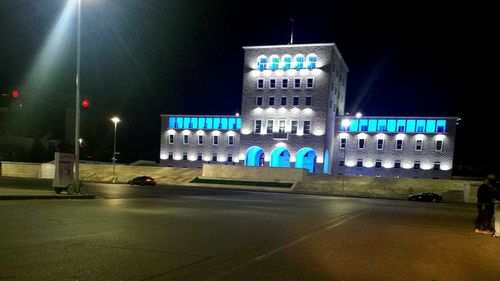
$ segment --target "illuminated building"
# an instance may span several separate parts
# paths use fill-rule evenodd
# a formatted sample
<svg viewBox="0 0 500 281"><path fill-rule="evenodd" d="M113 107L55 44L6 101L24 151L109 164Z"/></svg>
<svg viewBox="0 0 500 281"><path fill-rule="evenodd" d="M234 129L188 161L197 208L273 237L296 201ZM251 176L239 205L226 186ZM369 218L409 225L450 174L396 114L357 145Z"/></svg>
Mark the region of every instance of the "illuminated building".
<svg viewBox="0 0 500 281"><path fill-rule="evenodd" d="M203 163L216 163L234 165L305 168L310 172L337 174L413 177L450 177L453 155L455 118L381 117L364 117L360 119L344 115L347 76L348 68L335 44L324 44L297 44L245 47L241 116L224 116L162 115L160 164L164 166L201 167ZM400 137L407 141L400 150L391 151L389 147L395 146ZM409 142L417 142L422 146L420 151L412 151ZM363 148L357 148L353 141L361 139L360 135L364 136ZM432 143L436 146L441 143L441 151L429 150ZM384 139L383 150L377 146L380 138ZM398 131L404 121L404 132ZM396 161L400 161L400 168L395 168ZM415 126L413 133L410 128L414 122ZM421 129L423 121L424 131L416 131ZM360 167L358 159L362 159Z"/></svg>

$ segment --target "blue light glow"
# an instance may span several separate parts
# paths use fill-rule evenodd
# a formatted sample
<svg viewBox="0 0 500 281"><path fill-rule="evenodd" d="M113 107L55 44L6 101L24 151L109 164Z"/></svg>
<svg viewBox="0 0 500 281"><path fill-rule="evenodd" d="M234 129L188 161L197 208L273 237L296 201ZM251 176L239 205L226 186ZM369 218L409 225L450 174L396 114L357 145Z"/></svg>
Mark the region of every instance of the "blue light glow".
<svg viewBox="0 0 500 281"><path fill-rule="evenodd" d="M388 124L387 129L388 132L396 132L396 120L392 119L390 120L388 120Z"/></svg>
<svg viewBox="0 0 500 281"><path fill-rule="evenodd" d="M280 147L276 148L271 152L270 167L284 167L289 168L290 166L290 154L288 150L284 147Z"/></svg>
<svg viewBox="0 0 500 281"><path fill-rule="evenodd" d="M200 117L199 120L198 124L198 128L201 129L205 128L206 124L205 122L205 118L204 117Z"/></svg>
<svg viewBox="0 0 500 281"><path fill-rule="evenodd" d="M303 69L304 67L304 59L305 61L304 55L300 54L298 54L295 56L294 67L296 69Z"/></svg>
<svg viewBox="0 0 500 281"><path fill-rule="evenodd" d="M198 127L198 119L197 117L193 117L192 119L191 117L191 128L193 128L197 129Z"/></svg>
<svg viewBox="0 0 500 281"><path fill-rule="evenodd" d="M368 126L368 131L371 132L376 132L377 130L377 120L375 119L369 119Z"/></svg>
<svg viewBox="0 0 500 281"><path fill-rule="evenodd" d="M221 129L221 118L213 118L213 128L216 129Z"/></svg>
<svg viewBox="0 0 500 281"><path fill-rule="evenodd" d="M236 121L236 125L237 129L241 129L241 118L237 118Z"/></svg>
<svg viewBox="0 0 500 281"><path fill-rule="evenodd" d="M404 119L401 119L397 120L397 131L400 132L405 132L406 130L406 120Z"/></svg>
<svg viewBox="0 0 500 281"><path fill-rule="evenodd" d="M359 123L358 119L351 119L350 126L350 131L358 131Z"/></svg>
<svg viewBox="0 0 500 281"><path fill-rule="evenodd" d="M206 127L207 129L211 129L215 128L213 126L213 118L208 117L207 119L206 117Z"/></svg>
<svg viewBox="0 0 500 281"><path fill-rule="evenodd" d="M387 131L387 120L385 119L378 119L378 123L377 130L378 131L384 132L382 131Z"/></svg>
<svg viewBox="0 0 500 281"><path fill-rule="evenodd" d="M359 122L359 131L368 131L368 120L366 119L361 119Z"/></svg>
<svg viewBox="0 0 500 281"><path fill-rule="evenodd" d="M182 128L183 126L183 118L181 117L177 117L176 128Z"/></svg>
<svg viewBox="0 0 500 281"><path fill-rule="evenodd" d="M437 123L437 132L446 132L446 120L438 120Z"/></svg>
<svg viewBox="0 0 500 281"><path fill-rule="evenodd" d="M296 155L296 162L295 167L298 168L304 168L308 170L309 172L314 173L315 169L316 158L317 158L316 154L312 148L306 147L299 150Z"/></svg>
<svg viewBox="0 0 500 281"><path fill-rule="evenodd" d="M324 156L323 173L327 173L328 174L330 173L329 166L329 153L328 148L325 152Z"/></svg>
<svg viewBox="0 0 500 281"><path fill-rule="evenodd" d="M220 128L226 130L228 129L228 118L221 118L221 124Z"/></svg>
<svg viewBox="0 0 500 281"><path fill-rule="evenodd" d="M290 55L284 55L282 58L282 60L283 70L287 70L291 68L292 58Z"/></svg>
<svg viewBox="0 0 500 281"><path fill-rule="evenodd" d="M415 132L416 120L407 120L407 125L406 132L410 132L411 133Z"/></svg>
<svg viewBox="0 0 500 281"><path fill-rule="evenodd" d="M175 121L176 121L175 117L169 117L168 128L175 128Z"/></svg>
<svg viewBox="0 0 500 281"><path fill-rule="evenodd" d="M272 55L270 58L270 65L269 69L274 71L275 69L276 71L279 67L279 63L280 59L279 56L275 55Z"/></svg>
<svg viewBox="0 0 500 281"><path fill-rule="evenodd" d="M183 119L183 124L182 128L189 128L190 126L190 118L188 117L184 118Z"/></svg>
<svg viewBox="0 0 500 281"><path fill-rule="evenodd" d="M246 166L263 166L264 162L264 152L262 148L257 146L252 146L247 150L245 159L244 164Z"/></svg>
<svg viewBox="0 0 500 281"><path fill-rule="evenodd" d="M257 69L262 71L263 70L267 69L267 57L262 55L258 57L257 62Z"/></svg>
<svg viewBox="0 0 500 281"><path fill-rule="evenodd" d="M426 132L430 133L434 133L436 130L436 120L427 120L426 131Z"/></svg>
<svg viewBox="0 0 500 281"><path fill-rule="evenodd" d="M316 68L317 56L314 54L309 54L307 57L307 68L310 69Z"/></svg>
<svg viewBox="0 0 500 281"><path fill-rule="evenodd" d="M426 121L426 120L419 119L421 120L417 120L416 127L416 132L423 132L425 131Z"/></svg>

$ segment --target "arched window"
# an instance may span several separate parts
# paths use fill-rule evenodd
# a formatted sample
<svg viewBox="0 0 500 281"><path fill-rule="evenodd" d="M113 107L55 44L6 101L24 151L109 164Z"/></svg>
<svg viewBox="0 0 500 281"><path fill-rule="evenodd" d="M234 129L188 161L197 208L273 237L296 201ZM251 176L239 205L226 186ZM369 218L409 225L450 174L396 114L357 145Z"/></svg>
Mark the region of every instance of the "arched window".
<svg viewBox="0 0 500 281"><path fill-rule="evenodd" d="M307 68L310 69L316 68L317 56L316 54L308 54L307 58L306 62L307 60Z"/></svg>
<svg viewBox="0 0 500 281"><path fill-rule="evenodd" d="M305 61L304 55L300 54L296 54L294 60L294 68L297 69L303 69L304 67L304 59Z"/></svg>
<svg viewBox="0 0 500 281"><path fill-rule="evenodd" d="M291 68L292 60L292 59L291 55L287 55L289 54L282 56L282 68L283 70L287 70Z"/></svg>
<svg viewBox="0 0 500 281"><path fill-rule="evenodd" d="M269 61L270 59L270 65L269 69L274 71L278 69L280 60L279 56L275 55L271 55Z"/></svg>
<svg viewBox="0 0 500 281"><path fill-rule="evenodd" d="M266 56L265 56L262 55L257 58L257 69L259 70L263 70L267 69L267 65L268 61Z"/></svg>

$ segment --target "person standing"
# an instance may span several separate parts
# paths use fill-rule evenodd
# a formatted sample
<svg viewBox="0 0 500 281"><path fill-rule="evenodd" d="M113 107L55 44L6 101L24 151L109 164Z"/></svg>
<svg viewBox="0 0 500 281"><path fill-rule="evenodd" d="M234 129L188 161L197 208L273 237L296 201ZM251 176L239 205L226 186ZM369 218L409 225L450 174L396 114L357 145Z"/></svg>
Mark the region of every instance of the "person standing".
<svg viewBox="0 0 500 281"><path fill-rule="evenodd" d="M476 220L476 227L475 232L477 233L490 234L494 233L490 230L491 226L491 215L490 217L492 203L493 201L492 191L493 187L493 180L487 178L484 182L478 189L477 194L477 202L478 214Z"/></svg>

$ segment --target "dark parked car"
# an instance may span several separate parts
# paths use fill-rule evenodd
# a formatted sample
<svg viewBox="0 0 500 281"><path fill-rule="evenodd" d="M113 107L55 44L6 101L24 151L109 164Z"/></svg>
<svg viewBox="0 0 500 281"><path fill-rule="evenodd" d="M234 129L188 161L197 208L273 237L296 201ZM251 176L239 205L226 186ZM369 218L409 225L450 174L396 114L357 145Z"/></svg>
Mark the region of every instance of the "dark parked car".
<svg viewBox="0 0 500 281"><path fill-rule="evenodd" d="M408 200L410 201L414 201L433 202L441 202L443 199L444 198L440 195L435 193L429 192L421 192L423 193L415 194L408 196Z"/></svg>
<svg viewBox="0 0 500 281"><path fill-rule="evenodd" d="M152 186L156 185L156 179L153 178L149 176L138 176L140 177L136 177L128 181L128 184L133 185L142 185L140 186L148 185L152 185Z"/></svg>

